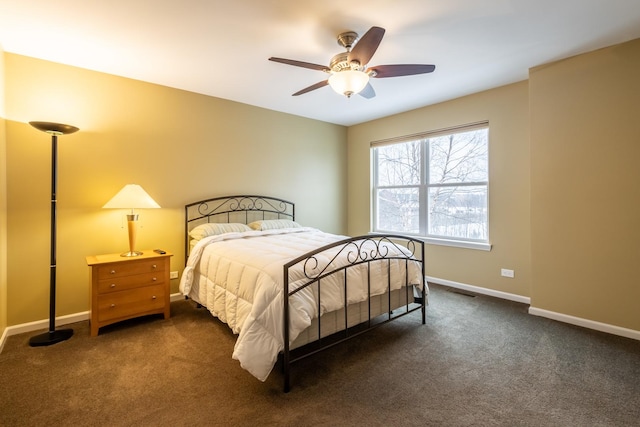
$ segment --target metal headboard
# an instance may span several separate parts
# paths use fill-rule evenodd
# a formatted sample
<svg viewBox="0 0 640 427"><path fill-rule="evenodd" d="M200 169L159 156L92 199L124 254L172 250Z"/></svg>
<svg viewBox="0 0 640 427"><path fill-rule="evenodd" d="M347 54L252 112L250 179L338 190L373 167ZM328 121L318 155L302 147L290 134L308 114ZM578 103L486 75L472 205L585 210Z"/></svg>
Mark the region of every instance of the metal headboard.
<svg viewBox="0 0 640 427"><path fill-rule="evenodd" d="M203 200L185 205L185 262L188 257L190 245L189 232L198 225L209 223L241 223L248 224L254 221L268 219L288 219L295 220L295 204L285 200L267 196L245 195L219 197Z"/></svg>

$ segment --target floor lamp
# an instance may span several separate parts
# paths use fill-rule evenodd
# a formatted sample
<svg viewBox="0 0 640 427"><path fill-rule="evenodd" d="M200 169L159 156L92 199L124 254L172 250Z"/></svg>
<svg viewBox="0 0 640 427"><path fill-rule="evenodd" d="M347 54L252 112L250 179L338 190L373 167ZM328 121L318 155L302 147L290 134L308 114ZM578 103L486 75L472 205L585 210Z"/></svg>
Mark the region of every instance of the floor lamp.
<svg viewBox="0 0 640 427"><path fill-rule="evenodd" d="M33 121L28 124L39 130L50 134L52 138L51 189L51 232L50 255L50 304L49 327L49 331L32 337L29 341L29 346L48 346L68 339L74 334L72 329L55 330L56 286L56 246L57 184L57 137L61 135L70 134L79 130L78 128L69 125L54 123Z"/></svg>

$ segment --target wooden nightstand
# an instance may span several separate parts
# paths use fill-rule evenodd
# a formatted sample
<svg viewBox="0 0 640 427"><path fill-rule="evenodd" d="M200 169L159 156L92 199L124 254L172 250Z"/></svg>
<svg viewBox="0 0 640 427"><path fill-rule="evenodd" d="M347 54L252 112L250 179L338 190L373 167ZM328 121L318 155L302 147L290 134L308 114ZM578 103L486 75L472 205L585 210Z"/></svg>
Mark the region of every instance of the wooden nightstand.
<svg viewBox="0 0 640 427"><path fill-rule="evenodd" d="M170 259L172 253L158 254L150 250L144 250L142 255L135 257L123 257L118 254L95 255L86 257L87 264L91 267L91 289L90 324L91 336L97 336L100 327L131 318L152 314L164 314L165 319L170 318Z"/></svg>

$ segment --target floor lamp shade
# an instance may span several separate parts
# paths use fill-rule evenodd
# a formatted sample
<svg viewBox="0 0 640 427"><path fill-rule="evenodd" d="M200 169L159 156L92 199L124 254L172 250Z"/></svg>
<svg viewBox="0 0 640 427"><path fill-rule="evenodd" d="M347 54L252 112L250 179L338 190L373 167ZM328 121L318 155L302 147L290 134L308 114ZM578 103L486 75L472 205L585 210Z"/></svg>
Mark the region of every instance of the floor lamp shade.
<svg viewBox="0 0 640 427"><path fill-rule="evenodd" d="M134 213L134 209L147 208L161 208L145 191L140 185L134 184L127 184L110 200L102 208L131 209L131 213L127 215L129 246L129 251L121 254L121 256L131 257L141 255L143 253L135 250L136 231L138 215Z"/></svg>
<svg viewBox="0 0 640 427"><path fill-rule="evenodd" d="M28 123L35 128L51 135L52 141L51 172L51 234L50 241L50 299L49 322L49 328L48 332L32 337L29 342L30 346L45 346L54 344L69 339L73 334L73 329L55 329L56 287L56 261L57 203L57 137L59 136L73 133L79 130L78 128L70 125L48 122L33 121Z"/></svg>

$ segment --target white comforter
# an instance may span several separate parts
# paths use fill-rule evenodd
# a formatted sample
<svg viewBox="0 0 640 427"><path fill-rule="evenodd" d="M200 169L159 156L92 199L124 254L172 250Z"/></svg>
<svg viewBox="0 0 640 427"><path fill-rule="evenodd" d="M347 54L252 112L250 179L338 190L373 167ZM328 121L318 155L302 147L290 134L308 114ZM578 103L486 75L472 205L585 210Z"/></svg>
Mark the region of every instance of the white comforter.
<svg viewBox="0 0 640 427"><path fill-rule="evenodd" d="M213 315L229 325L234 332L239 334L232 357L240 362L242 367L262 381L266 380L276 361L278 353L283 350L283 265L294 258L320 247L347 237L329 234L310 228L290 229L230 233L205 238L196 245L190 255L180 283L180 291L207 307ZM296 294L290 300L290 342L320 314L338 309L344 305L344 299L341 280L323 280L322 284L320 313L317 307L317 293L310 288ZM353 277L350 271L348 299L349 303L363 301L367 298L366 274L361 278ZM386 264L377 266L373 263L372 278L372 295L384 293L387 287ZM410 263L410 283L422 284L420 277L421 271L417 263ZM391 275L404 269L404 263L393 262ZM294 279L303 277L300 270L295 272L290 289L300 285ZM405 283L403 275L400 283L391 289L396 289Z"/></svg>

